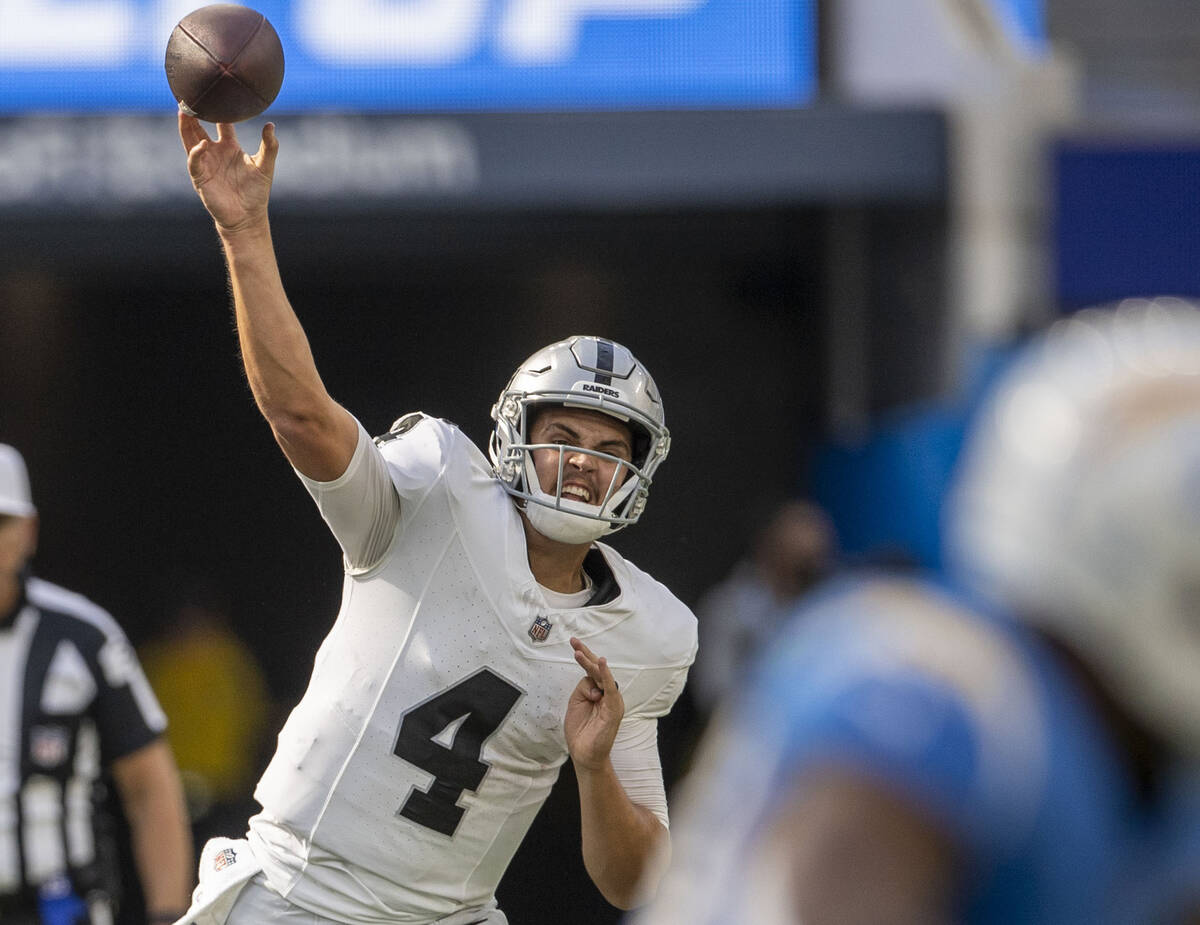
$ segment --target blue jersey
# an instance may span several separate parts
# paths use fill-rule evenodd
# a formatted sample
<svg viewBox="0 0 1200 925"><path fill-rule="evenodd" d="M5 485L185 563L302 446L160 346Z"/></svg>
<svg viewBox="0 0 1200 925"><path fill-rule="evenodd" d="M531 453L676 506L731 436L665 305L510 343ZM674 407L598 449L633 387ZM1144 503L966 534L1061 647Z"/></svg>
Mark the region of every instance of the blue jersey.
<svg viewBox="0 0 1200 925"><path fill-rule="evenodd" d="M1156 917L1197 880L1200 836L1179 822L1197 788L1185 785L1154 807L1145 804L1098 714L1059 660L1032 634L999 618L982 614L935 584L904 578L872 576L837 581L800 608L781 637L762 641L768 650L742 699L717 718L676 814L675 861L653 905L634 921L654 925L678 922L770 925L788 918L771 904L769 878L754 870L761 836L806 771L842 767L876 782L926 812L957 844L963 881L955 920L967 923L1053 923L1059 925L1170 921Z"/></svg>

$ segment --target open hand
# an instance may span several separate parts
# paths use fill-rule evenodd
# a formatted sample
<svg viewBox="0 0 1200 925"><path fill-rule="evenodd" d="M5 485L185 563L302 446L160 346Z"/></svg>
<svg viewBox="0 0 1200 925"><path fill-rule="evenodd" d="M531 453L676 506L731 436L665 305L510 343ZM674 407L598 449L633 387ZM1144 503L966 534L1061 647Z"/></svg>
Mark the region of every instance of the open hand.
<svg viewBox="0 0 1200 925"><path fill-rule="evenodd" d="M580 681L570 697L564 722L564 732L570 755L575 766L595 770L607 760L624 713L624 701L604 656L598 658L579 639L572 637L570 641L577 662L587 674Z"/></svg>
<svg viewBox="0 0 1200 925"><path fill-rule="evenodd" d="M204 205L222 231L235 231L265 219L278 148L273 123L267 123L262 130L262 137L257 153L251 156L241 150L233 124L217 124L218 136L214 142L197 118L185 114L181 111L179 115L179 131L181 140L188 155L187 162L190 178Z"/></svg>

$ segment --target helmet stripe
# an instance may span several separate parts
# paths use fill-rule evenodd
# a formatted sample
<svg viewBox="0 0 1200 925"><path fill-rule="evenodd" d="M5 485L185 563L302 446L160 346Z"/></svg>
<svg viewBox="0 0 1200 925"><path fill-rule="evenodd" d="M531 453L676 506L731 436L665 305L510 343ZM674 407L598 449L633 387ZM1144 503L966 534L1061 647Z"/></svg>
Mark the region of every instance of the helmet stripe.
<svg viewBox="0 0 1200 925"><path fill-rule="evenodd" d="M595 383L602 385L611 385L612 381L613 361L613 344L609 341L597 339L597 355Z"/></svg>

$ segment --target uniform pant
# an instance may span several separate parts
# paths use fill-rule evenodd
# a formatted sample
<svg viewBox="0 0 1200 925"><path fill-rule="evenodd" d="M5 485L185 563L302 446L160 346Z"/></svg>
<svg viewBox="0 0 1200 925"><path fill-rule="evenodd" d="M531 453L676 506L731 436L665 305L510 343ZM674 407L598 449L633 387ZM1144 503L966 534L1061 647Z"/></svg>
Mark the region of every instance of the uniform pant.
<svg viewBox="0 0 1200 925"><path fill-rule="evenodd" d="M292 905L269 886L264 875L260 873L252 878L241 891L226 920L226 925L261 925L265 922L278 923L285 925L340 925L335 922ZM507 925L507 917L498 909L481 909L473 912L465 911L437 920L437 925Z"/></svg>

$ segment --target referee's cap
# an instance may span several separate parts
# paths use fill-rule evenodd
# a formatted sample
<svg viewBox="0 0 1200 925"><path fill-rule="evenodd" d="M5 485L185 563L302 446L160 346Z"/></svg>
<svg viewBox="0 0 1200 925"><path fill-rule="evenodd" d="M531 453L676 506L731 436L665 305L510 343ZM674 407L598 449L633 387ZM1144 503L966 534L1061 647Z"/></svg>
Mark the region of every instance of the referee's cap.
<svg viewBox="0 0 1200 925"><path fill-rule="evenodd" d="M0 515L32 516L37 512L32 502L29 479L24 461L20 453L12 446L0 443Z"/></svg>

